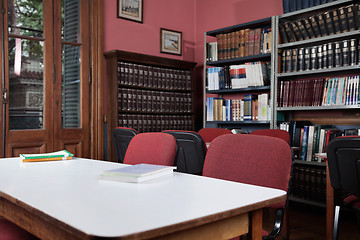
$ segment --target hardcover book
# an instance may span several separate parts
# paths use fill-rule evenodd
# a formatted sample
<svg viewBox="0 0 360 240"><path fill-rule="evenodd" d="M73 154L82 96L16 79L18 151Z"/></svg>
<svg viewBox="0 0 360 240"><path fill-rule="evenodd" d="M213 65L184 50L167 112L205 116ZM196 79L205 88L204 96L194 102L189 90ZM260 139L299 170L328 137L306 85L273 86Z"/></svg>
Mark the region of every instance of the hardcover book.
<svg viewBox="0 0 360 240"><path fill-rule="evenodd" d="M335 9L330 12L331 13L334 30L335 35L336 34L341 33L340 21L338 13L338 11L339 10Z"/></svg>
<svg viewBox="0 0 360 240"><path fill-rule="evenodd" d="M33 162L46 161L65 160L70 160L73 156L73 154L65 150L61 150L63 151L52 152L52 153L33 154L20 154L20 158L22 161L23 162Z"/></svg>
<svg viewBox="0 0 360 240"><path fill-rule="evenodd" d="M347 32L349 30L347 17L346 13L346 9L345 7L341 7L339 10L339 19L340 25L342 32Z"/></svg>
<svg viewBox="0 0 360 240"><path fill-rule="evenodd" d="M105 180L125 182L139 183L157 179L167 176L172 176L173 174L174 167L168 166L157 165L149 164L138 164L134 165L118 168L105 171L101 174L99 178Z"/></svg>

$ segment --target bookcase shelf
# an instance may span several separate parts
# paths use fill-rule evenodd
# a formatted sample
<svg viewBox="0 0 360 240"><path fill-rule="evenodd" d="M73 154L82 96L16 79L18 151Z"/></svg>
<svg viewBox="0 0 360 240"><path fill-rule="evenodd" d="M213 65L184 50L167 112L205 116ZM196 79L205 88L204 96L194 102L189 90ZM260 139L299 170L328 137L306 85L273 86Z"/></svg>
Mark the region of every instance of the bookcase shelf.
<svg viewBox="0 0 360 240"><path fill-rule="evenodd" d="M270 124L270 121L207 121L207 123L219 124L224 125L232 125L236 124L241 125L256 125L260 124L262 125L266 125Z"/></svg>
<svg viewBox="0 0 360 240"><path fill-rule="evenodd" d="M296 76L302 76L315 75L319 76L320 75L324 75L332 73L340 73L353 72L355 73L359 71L360 70L360 66L358 65L354 65L356 66L348 66L336 67L320 69L310 70L294 72L282 73L278 73L276 74L277 78L282 78Z"/></svg>
<svg viewBox="0 0 360 240"><path fill-rule="evenodd" d="M290 200L321 207L325 206L326 166L325 162L318 162L314 155L318 151L326 150L327 143L347 129L350 130L360 128L359 120L360 100L356 92L360 66L359 55L360 25L357 19L350 14L346 14L348 8L356 16L355 11L359 2L354 0L340 0L276 16L275 21L276 41L274 54L275 62L275 69L273 89L275 102L274 111L274 127L288 129L291 134L291 146L296 148L295 156L302 158L305 151L305 158L312 161L295 160L293 176L291 186L292 190ZM315 32L312 24L306 24L315 20L319 31L310 36L311 29ZM341 32L335 30L334 19L340 25ZM310 58L305 58L305 49L309 50ZM343 20L347 23L347 28L343 29ZM352 49L349 48L351 43L357 43ZM290 37L286 38L289 33L289 25L291 30ZM342 21L340 17L340 12L346 12L341 15ZM321 105L319 106L304 106L306 105ZM289 41L283 43L284 38ZM354 24L350 25L348 20Z"/></svg>
<svg viewBox="0 0 360 240"><path fill-rule="evenodd" d="M357 105L352 105L330 106L317 106L299 107L277 107L277 111L316 111L336 110L345 110L360 109L360 105L359 104Z"/></svg>
<svg viewBox="0 0 360 240"><path fill-rule="evenodd" d="M219 35L223 35L227 34L230 36L241 31L253 31L261 29L261 34L269 34L267 36L275 34L270 30L274 28L274 17L270 17L219 29L211 31L205 32L204 41L204 49L205 53L204 64L204 70L203 74L204 78L204 83L207 83L207 68L216 67L224 68L229 80L231 76L230 66L231 67L237 66L254 62L266 62L266 66L271 68L271 71L267 69L266 73L268 76L268 83L264 86L252 86L241 88L233 88L228 86L222 89L210 88L204 87L204 116L203 127L215 127L238 128L244 126L254 126L254 129L271 127L273 110L272 105L273 101L272 86L274 74L273 57L274 41L274 37L269 37L270 39L263 37L265 39L257 41L265 41L260 46L268 45L271 50L267 52L260 50L260 54L248 54L240 54L242 48L248 48L248 44L257 44L255 43L248 43L248 39L252 38L242 38L240 34L239 37L239 57L226 58L214 61L208 61L208 43L209 37L217 38L217 44L219 39ZM268 120L234 121L207 121L207 98L206 94L217 94L219 98L223 98L228 101L231 101L232 106L237 109L241 108L240 100L246 96L259 96L257 95L267 96L268 114ZM260 76L264 74L264 69L261 74L255 76ZM235 110L240 115L240 110ZM264 117L259 117L259 119L264 119ZM241 40L246 39L243 43ZM232 84L230 80L229 83Z"/></svg>
<svg viewBox="0 0 360 240"><path fill-rule="evenodd" d="M354 2L354 0L338 0L331 2L322 4L307 8L291 12L280 15L279 18L290 18L310 13L318 11L324 11L327 9L343 5L350 4Z"/></svg>
<svg viewBox="0 0 360 240"><path fill-rule="evenodd" d="M311 39L296 41L297 42L292 42L281 44L278 45L278 49L291 48L310 45L316 44L320 44L325 42L334 41L338 41L351 38L354 37L358 37L360 34L360 30L356 30L354 31L347 32L336 34Z"/></svg>
<svg viewBox="0 0 360 240"><path fill-rule="evenodd" d="M223 66L235 64L239 64L248 62L259 61L270 60L271 56L271 53L264 53L266 54L261 54L243 57L239 58L227 59L216 61L208 61L206 64L206 65L211 66Z"/></svg>
<svg viewBox="0 0 360 240"><path fill-rule="evenodd" d="M156 132L164 130L194 130L195 120L197 112L194 108L194 87L193 74L196 63L185 61L118 50L115 50L105 53L108 83L107 136L107 141L109 145L108 155L110 159L115 159L111 135L111 130L117 127L124 127L133 128L139 132Z"/></svg>
<svg viewBox="0 0 360 240"><path fill-rule="evenodd" d="M206 93L217 94L234 93L247 92L264 91L269 90L270 92L270 86L263 86L259 87L251 87L245 88L231 89L213 90L206 90Z"/></svg>

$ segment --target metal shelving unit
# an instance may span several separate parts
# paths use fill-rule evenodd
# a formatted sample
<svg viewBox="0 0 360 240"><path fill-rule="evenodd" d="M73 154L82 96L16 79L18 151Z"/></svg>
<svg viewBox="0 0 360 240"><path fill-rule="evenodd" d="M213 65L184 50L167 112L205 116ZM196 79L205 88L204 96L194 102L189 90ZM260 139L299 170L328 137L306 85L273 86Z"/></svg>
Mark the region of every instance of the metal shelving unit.
<svg viewBox="0 0 360 240"><path fill-rule="evenodd" d="M209 66L219 67L220 66L228 66L236 64L242 64L247 62L262 61L271 61L271 65L270 86L252 87L247 88L215 90L207 91L204 86L203 93L204 99L203 120L203 124L204 128L208 123L212 126L216 125L216 126L220 127L224 125L229 126L242 126L244 125L249 126L253 126L257 125L261 126L268 125L268 127L273 128L272 121L206 121L206 94L219 94L219 96L226 94L236 94L250 92L270 92L270 103L271 119L273 119L274 112L273 109L273 86L274 73L273 69L274 65L273 61L274 61L273 53L262 54L249 56L238 58L228 59L216 61L206 61L206 45L208 36L214 37L218 34L228 33L248 28L271 27L273 36L272 41L272 48L274 53L275 41L274 31L275 25L275 17L271 17L262 19L237 25L206 32L205 31L204 38L204 69L203 73L204 79L203 78L205 84L206 80L206 67Z"/></svg>
<svg viewBox="0 0 360 240"><path fill-rule="evenodd" d="M274 97L274 112L273 123L276 128L279 123L277 118L279 112L287 117L284 119L289 122L295 114L304 111L305 113L304 121L308 113L312 116L317 112L321 114L328 112L343 112L347 114L346 116L350 115L352 110L354 110L354 116L360 112L360 104L356 105L341 105L319 106L284 107L277 107L278 85L280 80L294 80L303 78L306 79L314 77L324 77L343 76L349 74L359 74L360 67L359 65L351 66L346 66L326 68L313 70L282 73L281 74L278 68L281 59L280 52L283 50L320 45L326 43L351 39L352 38L360 39L360 29L357 30L310 39L286 43L279 43L279 39L275 39L278 44L275 44L274 53L275 60L273 89ZM323 4L309 8L284 14L275 17L275 26L273 30L278 38L279 34L279 22L287 20L292 21L344 6L360 2L355 0L340 0L329 3ZM320 169L325 171L326 167L324 162L305 161L295 160L294 165L296 167L312 169ZM321 207L325 207L325 202L298 196L290 196L289 199L290 200Z"/></svg>

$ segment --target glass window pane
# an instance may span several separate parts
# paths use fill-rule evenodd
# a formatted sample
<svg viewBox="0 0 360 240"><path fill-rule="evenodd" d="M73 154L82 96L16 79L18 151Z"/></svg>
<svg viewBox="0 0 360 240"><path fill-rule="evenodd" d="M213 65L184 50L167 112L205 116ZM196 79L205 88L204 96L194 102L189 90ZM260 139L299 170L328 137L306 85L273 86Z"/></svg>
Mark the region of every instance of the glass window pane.
<svg viewBox="0 0 360 240"><path fill-rule="evenodd" d="M40 41L16 38L9 38L9 115L10 119L9 122L10 130L21 129L39 129L43 128L43 73L44 69L43 60L43 53L44 43Z"/></svg>
<svg viewBox="0 0 360 240"><path fill-rule="evenodd" d="M79 36L80 30L80 0L62 0L62 33L63 41L77 43L75 42L80 42L80 34Z"/></svg>
<svg viewBox="0 0 360 240"><path fill-rule="evenodd" d="M80 46L68 45L63 45L62 50L62 128L80 128Z"/></svg>
<svg viewBox="0 0 360 240"><path fill-rule="evenodd" d="M27 36L38 37L43 37L43 0L8 0L8 15L9 19L8 24L10 34L15 34Z"/></svg>

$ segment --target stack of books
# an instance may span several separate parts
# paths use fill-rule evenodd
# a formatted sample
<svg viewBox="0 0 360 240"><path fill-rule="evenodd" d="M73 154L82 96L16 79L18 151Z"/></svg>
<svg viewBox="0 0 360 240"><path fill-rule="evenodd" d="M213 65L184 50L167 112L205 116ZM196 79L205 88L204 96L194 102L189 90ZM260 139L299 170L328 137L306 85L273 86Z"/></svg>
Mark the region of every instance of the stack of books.
<svg viewBox="0 0 360 240"><path fill-rule="evenodd" d="M53 153L32 154L20 154L20 159L24 162L33 162L46 161L65 160L70 160L73 156L73 154L65 150L61 150L63 151L51 152Z"/></svg>

